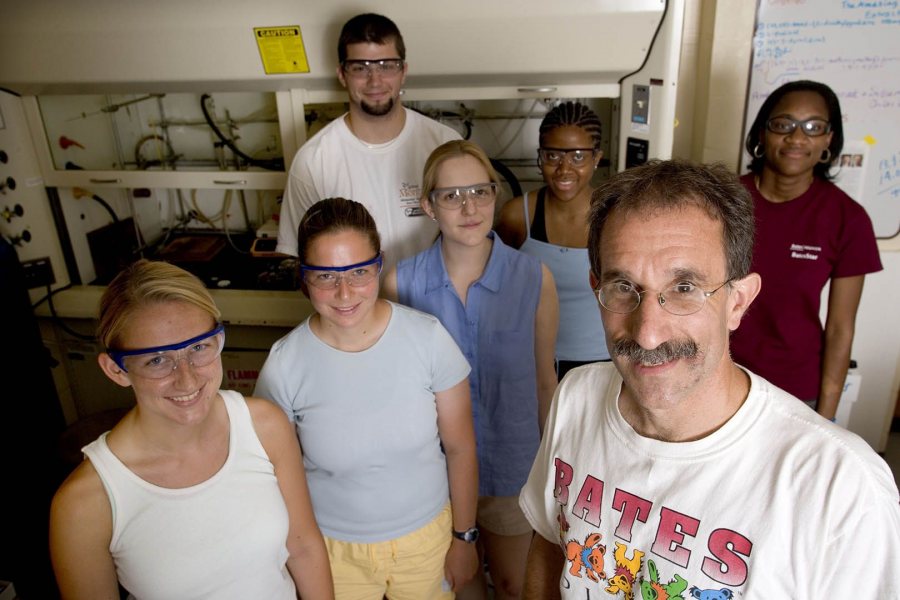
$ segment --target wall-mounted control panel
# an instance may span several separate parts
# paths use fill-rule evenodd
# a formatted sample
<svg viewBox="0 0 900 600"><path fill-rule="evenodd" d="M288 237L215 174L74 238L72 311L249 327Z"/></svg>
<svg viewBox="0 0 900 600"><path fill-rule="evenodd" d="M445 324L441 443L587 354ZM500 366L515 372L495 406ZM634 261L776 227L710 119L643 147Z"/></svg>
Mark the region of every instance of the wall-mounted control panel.
<svg viewBox="0 0 900 600"><path fill-rule="evenodd" d="M650 87L647 85L641 85L635 84L633 88L631 118L632 123L643 124L649 124L650 92Z"/></svg>
<svg viewBox="0 0 900 600"><path fill-rule="evenodd" d="M67 273L47 193L34 151L21 99L11 94L0 91L0 170L0 234L14 245L20 262L27 265L30 274L33 300L46 294L46 286L56 283L63 285L68 283Z"/></svg>

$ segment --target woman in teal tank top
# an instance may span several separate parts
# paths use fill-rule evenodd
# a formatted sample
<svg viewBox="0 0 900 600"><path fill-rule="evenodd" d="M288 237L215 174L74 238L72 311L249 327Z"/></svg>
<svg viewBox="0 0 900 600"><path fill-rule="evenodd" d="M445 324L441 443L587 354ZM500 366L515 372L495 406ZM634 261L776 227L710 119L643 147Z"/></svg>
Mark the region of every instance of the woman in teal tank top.
<svg viewBox="0 0 900 600"><path fill-rule="evenodd" d="M591 179L603 155L601 148L601 124L597 115L586 106L576 102L565 102L548 111L540 126L538 163L546 185L535 194L527 193L506 203L500 213L496 230L505 243L539 259L553 274L559 298L560 320L556 346L557 373L560 380L569 369L592 362L609 359L597 301L589 283L589 264L587 250L588 227L587 220L592 192Z"/></svg>

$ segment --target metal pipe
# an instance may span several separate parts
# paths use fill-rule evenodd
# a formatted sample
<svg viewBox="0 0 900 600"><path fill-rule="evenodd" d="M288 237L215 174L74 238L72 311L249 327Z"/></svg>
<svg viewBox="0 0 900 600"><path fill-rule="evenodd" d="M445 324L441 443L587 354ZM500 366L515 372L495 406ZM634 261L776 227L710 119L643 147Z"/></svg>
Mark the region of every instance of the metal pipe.
<svg viewBox="0 0 900 600"><path fill-rule="evenodd" d="M204 120L184 119L165 119L158 121L148 121L148 126L153 127L190 126L207 127L208 123ZM232 123L237 124L270 123L279 123L278 119L274 117L270 118L244 118L230 119L227 121L216 119L214 121L217 125L228 126Z"/></svg>
<svg viewBox="0 0 900 600"><path fill-rule="evenodd" d="M69 233L57 188L53 187L47 187L46 190L51 211L56 229L57 235L69 280L72 285L80 285L82 282Z"/></svg>
<svg viewBox="0 0 900 600"><path fill-rule="evenodd" d="M112 109L108 110L104 107L103 111L108 113L108 119L110 123L113 135L113 140L115 148L115 152L119 165L124 164L125 156L121 140L121 134L114 113L118 108L117 106ZM116 106L109 103L110 97L106 95L107 103L111 106Z"/></svg>
<svg viewBox="0 0 900 600"><path fill-rule="evenodd" d="M172 170L176 170L175 155L173 148L172 149L171 137L169 133L168 125L160 126L161 136L165 145L164 147L170 151L168 156L164 157L166 158L164 166L171 165ZM162 122L166 122L166 118L165 107L161 97L165 96L161 94L157 96L157 106L160 116Z"/></svg>

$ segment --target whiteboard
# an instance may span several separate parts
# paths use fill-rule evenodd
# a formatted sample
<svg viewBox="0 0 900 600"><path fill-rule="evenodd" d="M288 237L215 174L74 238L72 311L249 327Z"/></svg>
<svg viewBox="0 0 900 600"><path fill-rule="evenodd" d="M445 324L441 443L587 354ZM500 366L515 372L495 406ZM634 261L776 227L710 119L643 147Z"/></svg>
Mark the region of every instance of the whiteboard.
<svg viewBox="0 0 900 600"><path fill-rule="evenodd" d="M831 172L838 174L835 183L866 208L873 222L876 236L883 238L894 237L900 230L900 0L759 0L753 44L753 57L744 128L745 136L761 105L770 92L788 81L808 79L825 83L834 90L840 100L844 123L845 142L840 165ZM747 171L750 158L745 149L742 160L743 172Z"/></svg>

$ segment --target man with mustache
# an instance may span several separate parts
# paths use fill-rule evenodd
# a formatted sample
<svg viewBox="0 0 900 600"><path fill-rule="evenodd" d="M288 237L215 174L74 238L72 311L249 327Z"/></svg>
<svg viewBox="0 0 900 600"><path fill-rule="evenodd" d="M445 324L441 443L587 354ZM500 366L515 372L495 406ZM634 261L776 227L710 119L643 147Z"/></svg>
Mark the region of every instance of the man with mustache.
<svg viewBox="0 0 900 600"><path fill-rule="evenodd" d="M655 161L613 176L593 194L589 228L590 278L597 295L612 364L593 364L570 371L557 389L540 449L519 502L535 530L528 562L525 598L598 598L677 580L691 597L752 598L811 598L826 590L834 597L900 598L900 510L897 487L886 464L861 438L829 422L779 388L732 362L728 340L761 287L760 276L750 272L754 227L752 201L735 176L722 166L702 166L680 161ZM570 574L564 549L569 540L582 540L598 534L607 548L617 547L604 559L609 580L597 582ZM647 570L651 556L655 565L655 578Z"/></svg>
<svg viewBox="0 0 900 600"><path fill-rule="evenodd" d="M337 78L348 94L348 112L328 124L302 146L293 160L283 198L279 227L277 252L297 256L297 229L302 216L316 201L331 197L352 198L365 206L375 220L385 253L385 270L402 258L413 255L430 246L438 232L436 225L425 216L419 205L422 172L425 161L433 149L447 141L461 138L456 131L403 106L400 100L408 69L404 40L395 23L385 16L368 13L355 16L345 23L339 37Z"/></svg>

